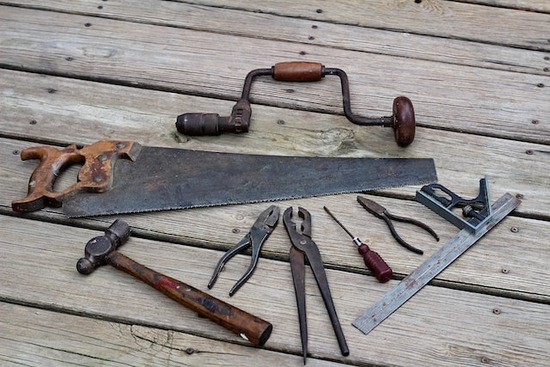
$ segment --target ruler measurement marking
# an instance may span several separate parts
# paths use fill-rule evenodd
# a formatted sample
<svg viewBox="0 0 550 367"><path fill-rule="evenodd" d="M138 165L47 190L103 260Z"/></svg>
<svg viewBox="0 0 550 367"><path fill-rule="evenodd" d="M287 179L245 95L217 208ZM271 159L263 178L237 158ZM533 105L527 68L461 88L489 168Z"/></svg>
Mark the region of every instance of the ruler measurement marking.
<svg viewBox="0 0 550 367"><path fill-rule="evenodd" d="M463 229L436 252L423 262L420 266L401 281L401 282L361 315L353 321L352 325L367 335L371 331L400 307L428 283L474 244L520 204L520 200L508 193L497 200L492 206L493 214L483 227L476 232L473 232L468 229Z"/></svg>

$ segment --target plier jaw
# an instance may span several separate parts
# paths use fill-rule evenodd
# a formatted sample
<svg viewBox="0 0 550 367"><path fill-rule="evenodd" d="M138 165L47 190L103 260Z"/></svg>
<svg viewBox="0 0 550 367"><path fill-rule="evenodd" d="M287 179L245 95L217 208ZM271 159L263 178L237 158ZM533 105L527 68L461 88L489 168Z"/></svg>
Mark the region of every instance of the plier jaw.
<svg viewBox="0 0 550 367"><path fill-rule="evenodd" d="M308 340L305 296L306 292L305 285L305 260L307 259L312 271L318 286L333 327L342 355L346 356L350 354L335 308L331 295L321 255L317 246L311 237L311 215L307 210L301 207L298 208L298 216L302 220L299 232L296 223L292 220L293 208L289 207L285 211L283 215L283 221L292 244L289 255L298 312L304 365L307 357L307 340Z"/></svg>
<svg viewBox="0 0 550 367"><path fill-rule="evenodd" d="M255 227L261 229L269 235L274 230L277 225L279 218L280 208L274 205L272 205L262 212L254 223L253 228Z"/></svg>
<svg viewBox="0 0 550 367"><path fill-rule="evenodd" d="M411 245L401 238L395 229L392 220L413 224L426 231L439 242L439 238L435 231L425 224L417 220L392 214L383 206L371 200L361 196L357 196L357 200L362 207L375 216L380 219L383 219L387 225L392 235L398 243L407 249L415 253L422 255L423 251Z"/></svg>
<svg viewBox="0 0 550 367"><path fill-rule="evenodd" d="M305 209L301 207L298 208L298 217L301 219L300 230L297 230L297 224L292 220L293 214L293 208L289 206L285 211L283 215L283 222L293 246L297 247L300 251L305 251L304 246L308 240L311 241L311 236L312 232L311 227L311 214Z"/></svg>
<svg viewBox="0 0 550 367"><path fill-rule="evenodd" d="M258 262L261 249L264 243L277 225L280 211L277 206L272 205L261 213L249 231L239 243L225 253L219 261L209 282L208 287L210 289L214 286L219 274L229 260L237 254L242 252L251 246L251 261L249 267L243 275L235 284L230 291L228 295L232 296L241 288L252 275Z"/></svg>

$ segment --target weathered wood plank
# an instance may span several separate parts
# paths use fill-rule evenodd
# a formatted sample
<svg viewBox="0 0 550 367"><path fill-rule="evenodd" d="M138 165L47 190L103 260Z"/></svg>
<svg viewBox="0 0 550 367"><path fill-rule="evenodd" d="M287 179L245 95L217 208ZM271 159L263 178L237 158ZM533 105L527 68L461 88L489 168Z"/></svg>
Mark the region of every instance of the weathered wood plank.
<svg viewBox="0 0 550 367"><path fill-rule="evenodd" d="M314 237L323 248L326 263L332 267L366 273L365 267L350 240L324 212L322 207L327 206L357 235L367 242L386 259L396 274L404 275L410 273L427 257L458 232L458 230L416 202L376 197L372 197L394 213L416 218L431 225L442 238L439 244L425 233L412 226L396 224L402 236L425 251L425 256L415 255L405 250L394 241L384 223L369 214L355 202L355 194L350 194L282 202L278 203L283 210L290 206L303 206L312 212ZM539 241L550 228L550 222L510 217L497 229L493 231L451 267L441 274L437 279L455 284L452 286L470 289L487 287L498 293L550 303L550 275L545 270L549 258L543 242ZM266 203L257 204L117 216L126 220L142 235L202 247L227 249L237 243L248 230L260 212L266 208ZM6 209L14 199L25 196L26 183L34 167L34 163L20 162L14 151L33 144L1 139L2 144L0 149L1 167L6 174L0 177L0 205ZM287 260L289 244L284 228L281 223L262 250L263 256ZM36 214L36 218L70 223L59 212L43 211ZM100 217L93 220L80 220L76 223L97 225L110 223L114 217ZM247 265L245 260L235 271L236 281ZM518 233L511 232L511 227L518 228ZM211 268L218 260L211 260ZM471 190L478 189L476 184Z"/></svg>
<svg viewBox="0 0 550 367"><path fill-rule="evenodd" d="M88 144L100 139L125 139L136 140L144 144L231 152L291 155L398 157L435 157L440 182L465 195L475 193L479 179L488 174L493 194L495 199L508 191L522 194L525 200L518 211L530 215L547 217L550 212L550 200L545 192L550 175L548 169L548 146L422 128L418 129L416 141L405 150L394 144L391 130L383 128L367 128L352 125L344 117L254 105L252 129L248 134L211 137L186 138L175 133L174 118L180 112L197 110L200 105L206 110L222 113L231 109L232 102L124 87L9 71L0 71L0 102L3 107L0 116L0 132L5 135L65 143L74 142ZM35 167L33 162L14 162L14 169L25 169L28 174ZM414 189L410 188L391 190L410 198L414 196ZM284 119L284 125L277 122ZM38 122L31 126L30 121Z"/></svg>
<svg viewBox="0 0 550 367"><path fill-rule="evenodd" d="M308 325L310 333L309 349L314 357L334 359L341 362L403 366L421 364L448 366L481 366L487 359L502 366L540 366L549 365L546 349L550 307L546 305L428 286L368 336L364 336L350 325L351 320L365 307L396 283L379 284L359 274L327 270L332 293L351 351L347 358L337 356L337 346L321 300L311 277L307 279L308 299ZM136 324L194 334L220 340L238 340L236 336L178 306L149 287L109 267L105 267L86 277L79 275L74 269L75 260L81 256L85 240L94 236L98 232L78 228L3 216L0 243L4 255L0 260L0 276L4 279L0 294L3 300L103 318L130 324ZM299 353L299 339L295 313L294 297L287 263L262 259L255 274L230 302L271 321L275 326L273 334L266 347L275 351ZM199 287L207 283L211 270L205 259L219 256L218 252L135 238L131 238L121 251L155 269ZM229 268L211 293L227 300L226 290L234 282ZM431 326L426 334L426 323Z"/></svg>
<svg viewBox="0 0 550 367"><path fill-rule="evenodd" d="M477 4L484 4L492 6L507 7L514 9L518 9L523 10L545 12L550 12L550 3L545 0L463 0L463 2L467 2Z"/></svg>
<svg viewBox="0 0 550 367"><path fill-rule="evenodd" d="M408 33L402 33L353 25L335 24L329 22L309 20L294 17L199 5L180 2L152 1L140 1L110 2L97 7L86 0L42 1L38 4L34 1L11 0L3 2L47 10L62 11L91 16L96 16L135 22L183 28L248 37L302 43L306 45L318 45L364 52L438 61L447 63L521 72L544 75L549 75L543 68L548 67L544 52L506 47L501 45L474 42Z"/></svg>
<svg viewBox="0 0 550 367"><path fill-rule="evenodd" d="M352 327L350 321L398 282L379 284L366 271L350 240L321 209L326 204L353 232L382 254L401 278L442 245L409 225L397 227L403 236L426 251L424 258L407 252L393 241L384 223L367 214L355 201L354 194L281 202L281 207L303 205L313 213L313 236L322 251L337 309L353 355L341 357L313 277L308 273L308 322L312 365L550 366L547 349L550 320L550 275L546 270L550 254L542 241L550 230L550 200L547 196L550 119L548 60L539 45L517 45L542 36L549 19L540 0L531 2L500 0L449 2L438 1L370 3L354 10L349 4L301 3L253 4L249 2L149 2L85 1L33 4L25 1L0 7L0 189L0 315L2 364L128 364L203 365L224 364L301 365L298 325L287 257L289 241L281 223L265 245L256 273L234 298L226 294L248 265L249 255L239 256L229 264L211 293L273 322L276 329L265 349L253 348L237 336L183 308L126 275L107 266L84 278L73 269L86 241L111 223L113 217L67 220L59 210L45 210L25 216L12 213L9 202L24 195L27 180L36 162L21 162L15 151L40 142L62 144L91 142L104 138L137 140L145 144L222 151L302 155L435 157L441 183L466 196L475 196L479 177L490 175L493 200L507 191L523 195L524 201L517 213L502 223L367 337ZM147 265L203 289L221 253L241 239L266 203L226 207L120 216L134 226L134 235L121 251ZM354 111L364 114L387 114L393 96L404 93L414 101L420 127L415 143L405 150L394 145L389 129L356 127L342 118L338 82L330 78L305 87L262 80L254 84L254 115L249 135L190 138L175 134L173 123L178 113L196 111L228 113L239 94L247 70L294 58L318 60L350 73ZM381 191L373 198L397 214L415 217L433 226L445 242L458 230L411 199L416 187ZM393 26L363 15L356 25L333 17L352 18L371 7L395 17L405 11L403 27L413 29L407 36ZM483 21L498 34L484 34L475 25ZM405 38L419 43L413 57ZM183 354L188 345L196 349L193 355ZM517 35L507 29L518 21ZM457 24L472 26L468 30L456 29ZM529 7L533 14L512 7ZM510 65L491 66L496 60ZM254 13L255 6L269 12ZM452 64L452 55L463 59ZM503 30L511 40L502 41ZM442 13L429 14L429 7ZM62 176L63 185L72 178Z"/></svg>
<svg viewBox="0 0 550 367"><path fill-rule="evenodd" d="M236 100L247 72L256 67L267 67L278 61L298 58L303 45L168 28L163 28L164 39L160 40L155 35L159 28L154 26L94 18L91 27L84 26L91 21L88 17L7 7L0 12L0 41L3 45L0 63L13 67L91 79L107 80L127 84L143 85ZM549 116L550 76L531 75L391 57L384 55L370 55L367 61L360 53L323 47L310 46L307 58L321 60L327 65L341 67L349 73L352 91L352 103L355 113L373 115L388 115L393 97L402 94L408 95L415 104L418 123L425 126L545 143L550 142L550 129L546 122ZM327 78L321 83L313 84L307 88L263 80L254 84L254 100L264 103L342 113L339 83L335 78ZM234 57L236 49L240 49L238 58Z"/></svg>
<svg viewBox="0 0 550 367"><path fill-rule="evenodd" d="M77 316L0 302L0 325L2 332L0 347L0 363L4 366L95 366L99 365L104 366L146 366L236 366L253 365L260 360L262 366L299 366L303 363L299 356L236 344L222 342L167 329L153 328L136 324L125 324ZM343 366L339 363L310 358L307 366Z"/></svg>
<svg viewBox="0 0 550 367"><path fill-rule="evenodd" d="M369 27L395 30L428 35L472 40L480 42L497 43L515 47L544 50L550 50L547 30L550 20L548 14L489 6L485 6L454 1L434 0L410 1L393 0L382 3L376 2L363 2L359 4L353 0L340 1L337 5L332 6L316 0L301 1L298 5L291 0L250 4L245 0L199 0L189 1L185 2L253 11L325 21L335 23L351 24Z"/></svg>

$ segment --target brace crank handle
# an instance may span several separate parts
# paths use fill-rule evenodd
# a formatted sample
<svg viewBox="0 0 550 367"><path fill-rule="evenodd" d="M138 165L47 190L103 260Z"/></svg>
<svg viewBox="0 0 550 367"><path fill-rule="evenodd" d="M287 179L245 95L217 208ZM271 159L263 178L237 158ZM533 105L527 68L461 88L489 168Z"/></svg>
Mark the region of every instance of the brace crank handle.
<svg viewBox="0 0 550 367"><path fill-rule="evenodd" d="M284 82L318 82L328 75L338 76L341 80L342 98L345 115L352 123L363 126L383 126L393 128L395 140L399 146L406 147L414 141L416 124L414 109L412 103L407 97L401 96L394 99L392 116L370 117L357 115L352 112L350 101L349 83L347 75L342 69L326 67L322 63L314 62L293 61L277 63L270 68L254 69L247 74L240 99L234 107L230 116L222 117L215 113L185 113L177 117L176 126L178 132L187 135L216 135L226 132L240 133L248 132L252 113L249 98L253 79L260 76L271 76L274 80Z"/></svg>
<svg viewBox="0 0 550 367"><path fill-rule="evenodd" d="M394 138L398 145L404 147L408 146L414 140L416 127L414 108L412 103L409 98L402 96L396 97L393 102L392 116L382 117L378 118L359 116L352 112L350 103L349 82L346 74L342 69L325 67L323 64L315 62L307 62L295 61L293 62L283 62L275 64L272 68L272 76L274 80L286 82L313 82L322 80L327 75L335 75L340 78L342 86L342 90L344 113L348 120L355 124L362 125L377 125L381 126L392 127L394 131Z"/></svg>
<svg viewBox="0 0 550 367"><path fill-rule="evenodd" d="M272 329L272 324L262 319L214 297L187 284L152 270L143 265L138 263L117 251L113 251L106 258L107 263L118 269L123 271L146 283L175 301L222 326L256 345L262 346L269 339Z"/></svg>
<svg viewBox="0 0 550 367"><path fill-rule="evenodd" d="M320 63L314 62L292 61L290 62L282 62L275 64L272 68L272 76L274 80L286 82L311 82L320 81L323 77L324 66Z"/></svg>
<svg viewBox="0 0 550 367"><path fill-rule="evenodd" d="M393 273L391 268L382 258L378 253L370 249L369 246L361 242L358 238L354 238L353 241L358 246L358 250L359 254L364 258L364 262L367 267L373 274L379 282L383 283L388 281L392 277Z"/></svg>

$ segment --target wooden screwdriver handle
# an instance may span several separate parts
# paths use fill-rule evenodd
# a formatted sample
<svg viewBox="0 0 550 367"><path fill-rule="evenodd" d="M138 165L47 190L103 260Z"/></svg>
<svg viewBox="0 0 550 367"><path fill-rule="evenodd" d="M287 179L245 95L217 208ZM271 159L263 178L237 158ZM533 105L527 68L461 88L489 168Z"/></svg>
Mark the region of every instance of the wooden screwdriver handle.
<svg viewBox="0 0 550 367"><path fill-rule="evenodd" d="M377 252L373 251L365 244L358 245L358 251L363 258L366 266L371 271L378 281L383 283L388 281L392 277L393 273L392 269L390 267L382 258Z"/></svg>
<svg viewBox="0 0 550 367"><path fill-rule="evenodd" d="M127 273L144 282L182 305L213 321L256 345L262 346L269 339L272 329L272 324L260 318L222 301L187 284L157 272L131 259L116 250L105 257L107 262L114 267Z"/></svg>

